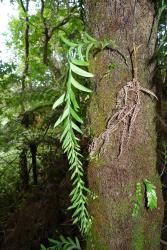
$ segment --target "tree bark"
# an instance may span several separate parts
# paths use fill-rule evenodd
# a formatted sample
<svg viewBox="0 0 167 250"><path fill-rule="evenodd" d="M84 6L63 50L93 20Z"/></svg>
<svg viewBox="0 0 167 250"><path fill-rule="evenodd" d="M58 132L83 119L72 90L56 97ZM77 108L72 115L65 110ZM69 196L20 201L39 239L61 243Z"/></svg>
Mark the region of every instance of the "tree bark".
<svg viewBox="0 0 167 250"><path fill-rule="evenodd" d="M117 48L116 50L104 50L95 55L92 61L92 70L95 74L95 79L93 83L93 94L88 110L89 124L92 141L90 148L90 154L92 157L88 169L88 179L90 188L97 193L98 198L90 204L90 210L93 217L92 235L87 244L87 250L141 250L146 249L155 250L160 249L160 235L163 212L163 205L160 180L156 170L156 143L155 112L156 100L151 95L141 91L136 92L131 89L126 97L129 81L132 85L136 81L141 86L145 88L150 89L154 68L154 64L148 64L154 53L156 38L156 25L154 5L153 1L145 0L101 0L97 1L91 0L85 0L86 17L86 21L88 25L90 34L101 40L106 39L115 41ZM156 187L158 202L158 207L154 210L146 209L144 198L144 189L143 180L146 178L151 181ZM132 217L133 208L135 203L135 185L140 182L143 190L143 203L137 218ZM121 121L116 118L114 123L119 122L113 130L111 117L126 106L130 107L137 104L135 111L130 113ZM115 69L113 63L119 64ZM119 111L120 103L122 108ZM126 114L127 109L123 110ZM135 98L139 98L137 102Z"/></svg>

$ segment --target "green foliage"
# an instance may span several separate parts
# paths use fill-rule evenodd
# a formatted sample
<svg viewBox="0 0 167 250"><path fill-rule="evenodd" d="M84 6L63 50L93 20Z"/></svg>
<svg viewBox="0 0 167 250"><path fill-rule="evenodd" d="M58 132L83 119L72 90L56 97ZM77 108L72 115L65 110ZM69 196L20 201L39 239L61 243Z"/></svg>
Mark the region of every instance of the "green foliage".
<svg viewBox="0 0 167 250"><path fill-rule="evenodd" d="M161 17L162 19L163 17L164 12L167 10L167 2L164 0L162 0L158 2L158 25L161 21Z"/></svg>
<svg viewBox="0 0 167 250"><path fill-rule="evenodd" d="M81 34L81 41L77 42L72 42L65 37L61 33L60 36L61 40L65 45L69 47L68 58L68 74L66 82L66 92L61 95L58 100L54 103L53 107L54 109L63 104L64 105L64 109L63 113L56 122L54 127L56 127L63 122L63 129L61 137L63 151L67 154L70 166L72 185L73 183L73 189L70 195L71 199L71 206L68 208L74 211L72 216L74 220L73 223L78 223L82 234L86 234L89 232L92 221L90 216L86 208L88 199L86 195L90 193L90 190L85 187L84 176L84 172L81 160L82 156L80 150L79 140L80 140L76 134L83 134L79 124L83 124L83 121L80 115L80 105L77 99L77 91L90 93L92 91L79 82L81 77L88 78L94 77L92 76L94 75L90 73L84 68L90 65L88 61L90 50L94 48L103 48L109 45L109 42L99 42L95 39L90 36L86 33Z"/></svg>
<svg viewBox="0 0 167 250"><path fill-rule="evenodd" d="M161 82L165 82L164 79L166 78L167 60L167 28L166 30L167 24L167 17L166 19L167 13L167 3L165 0L161 0L163 1L159 2L158 11L158 31L157 38L158 44L156 52L155 51L158 61L158 68L159 70L163 81Z"/></svg>
<svg viewBox="0 0 167 250"><path fill-rule="evenodd" d="M59 240L49 239L49 241L54 245L51 247L47 248L43 245L41 245L41 250L81 250L81 247L79 241L77 237L75 237L75 240L73 240L69 237L65 238L64 236L60 236Z"/></svg>
<svg viewBox="0 0 167 250"><path fill-rule="evenodd" d="M22 85L25 63L25 14L20 5L20 1L15 1L14 5L18 10L18 17L11 18L9 24L9 30L10 36L7 36L7 46L13 56L13 61L6 63L0 60L0 99L1 103L0 120L0 148L1 152L0 157L0 198L6 197L10 195L21 191L22 178L20 174L20 154L23 148L27 147L27 158L30 184L32 180L31 154L29 145L32 141L36 143L38 147L37 152L37 159L40 163L38 170L45 168L40 161L42 157L58 145L49 144L48 141L54 141L55 137L55 132L53 136L53 118L57 117L57 111L52 110L52 105L55 98L61 93L64 86L60 85L66 73L66 68L64 63L67 50L61 46L60 39L57 34L63 26L68 37L75 29L75 35L78 36L78 30L82 30L82 22L79 17L79 8L73 11L75 3L68 4L64 1L45 1L44 15L49 35L54 28L52 35L48 44L47 54L49 62L47 66L43 61L45 41L45 29L41 13L41 1L29 1L31 8L28 14L29 20L29 44L28 71L25 77L24 90ZM68 21L64 25L62 21L68 17ZM56 156L62 154L57 149ZM1 206L4 206L4 200L1 199ZM59 29L54 29L57 25Z"/></svg>
<svg viewBox="0 0 167 250"><path fill-rule="evenodd" d="M162 143L162 149L163 147L162 152L162 163L163 165L160 175L161 178L164 174L166 169L167 163L167 143L165 142Z"/></svg>
<svg viewBox="0 0 167 250"><path fill-rule="evenodd" d="M137 217L139 215L140 209L142 202L142 192L141 183L137 183L136 186L135 194L136 200L133 210L132 216L135 217Z"/></svg>
<svg viewBox="0 0 167 250"><path fill-rule="evenodd" d="M79 114L80 107L76 95L76 89L81 91L90 92L92 91L81 84L76 80L74 75L79 75L83 77L93 77L93 75L87 71L80 68L79 65L88 65L88 63L84 57L82 50L83 46L87 44L87 51L88 49L88 45L93 42L87 39L87 43L80 43L76 44L69 41L65 38L61 36L62 41L68 46L70 46L69 51L68 57L69 69L68 76L66 84L66 92L54 103L53 108L56 108L58 105L65 104L64 112L59 118L55 124L54 127L58 126L60 123L64 122L63 127L64 127L63 132L61 136L62 145L64 152L67 152L68 159L70 164L70 171L72 172L71 179L73 183L73 189L70 195L71 199L71 205L68 209L74 209L73 217L74 219L74 223L78 223L80 225L80 229L83 234L85 234L89 232L91 224L91 219L88 212L86 207L87 203L87 194L89 191L85 186L83 178L84 172L80 158L82 156L80 152L79 138L75 135L78 133L83 134L78 124L82 124L83 121Z"/></svg>
<svg viewBox="0 0 167 250"><path fill-rule="evenodd" d="M156 189L154 185L149 181L146 179L144 179L144 183L146 191L146 202L147 208L149 208L151 210L157 208L157 197L155 189ZM139 215L140 210L142 203L143 194L142 190L141 183L137 183L136 186L135 195L136 201L133 209L132 216L134 217L138 217Z"/></svg>
<svg viewBox="0 0 167 250"><path fill-rule="evenodd" d="M163 156L163 160L164 166L167 166L167 143L164 142L163 145L163 153L162 151Z"/></svg>
<svg viewBox="0 0 167 250"><path fill-rule="evenodd" d="M5 194L13 193L13 191L17 181L19 180L19 175L17 165L17 157L18 151L16 150L10 150L10 153L6 152L0 152L0 184L1 190L0 197Z"/></svg>
<svg viewBox="0 0 167 250"><path fill-rule="evenodd" d="M155 189L156 189L154 185L149 181L146 179L144 179L144 182L146 190L147 206L150 210L157 208L157 197Z"/></svg>

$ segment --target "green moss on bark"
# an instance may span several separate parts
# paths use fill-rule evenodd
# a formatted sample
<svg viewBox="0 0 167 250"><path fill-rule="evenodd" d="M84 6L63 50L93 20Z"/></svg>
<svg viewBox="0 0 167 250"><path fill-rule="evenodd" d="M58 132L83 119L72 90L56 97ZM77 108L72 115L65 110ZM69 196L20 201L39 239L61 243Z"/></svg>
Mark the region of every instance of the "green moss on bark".
<svg viewBox="0 0 167 250"><path fill-rule="evenodd" d="M141 221L139 221L141 219L142 221L142 218L139 218L133 229L132 240L133 238L132 243L132 249L137 250L144 250L145 235L144 228L144 223L141 223Z"/></svg>
<svg viewBox="0 0 167 250"><path fill-rule="evenodd" d="M92 233L91 231L91 233L87 240L87 245L85 250L110 250L108 246L107 248L105 241L104 243L103 241L94 230Z"/></svg>

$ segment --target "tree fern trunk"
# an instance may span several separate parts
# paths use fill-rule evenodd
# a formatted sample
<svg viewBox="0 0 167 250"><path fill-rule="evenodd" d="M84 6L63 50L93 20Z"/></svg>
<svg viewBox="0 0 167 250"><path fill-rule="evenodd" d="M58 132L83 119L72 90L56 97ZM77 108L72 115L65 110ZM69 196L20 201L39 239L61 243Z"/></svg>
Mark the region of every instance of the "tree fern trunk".
<svg viewBox="0 0 167 250"><path fill-rule="evenodd" d="M36 157L37 153L37 147L36 143L32 142L31 144L30 142L30 148L31 154L32 164L33 180L34 185L37 185L38 184L38 180L37 167L37 161Z"/></svg>
<svg viewBox="0 0 167 250"><path fill-rule="evenodd" d="M141 86L150 90L154 68L154 64L148 64L154 52L156 37L156 20L154 20L155 11L153 2L148 0L142 0L138 1L130 0L101 0L97 1L91 0L86 0L85 6L87 15L86 18L90 33L98 39L107 39L114 40L117 46L113 51L110 49L97 53L92 60L93 70L96 76L93 84L94 90L89 109L88 111L90 131L92 139L92 143L90 148L92 157L88 170L88 178L91 189L97 193L98 198L90 204L90 210L94 220L92 231L92 236L87 245L87 250L112 250L116 249L131 250L141 250L145 249L156 250L160 248L160 234L163 210L163 204L161 196L161 187L159 178L156 169L156 142L155 113L156 99L142 90L138 91L139 97L136 110L119 123L115 130L112 130L113 121L110 120L113 114L121 110L126 105L135 105L137 98L135 93L132 89L128 93L128 100L125 100L126 95L124 91L129 87L127 83L133 79ZM158 208L152 211L145 208L144 194L141 210L137 218L132 218L132 213L135 201L135 189L136 183L141 183L144 192L143 180L146 178L151 181L156 187L158 199ZM120 119L116 118L115 124Z"/></svg>

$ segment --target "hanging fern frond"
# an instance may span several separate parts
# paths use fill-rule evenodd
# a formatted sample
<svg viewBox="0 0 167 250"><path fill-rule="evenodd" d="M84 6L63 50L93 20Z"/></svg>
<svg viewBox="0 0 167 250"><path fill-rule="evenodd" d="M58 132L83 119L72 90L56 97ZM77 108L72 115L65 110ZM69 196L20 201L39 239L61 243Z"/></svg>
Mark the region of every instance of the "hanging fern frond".
<svg viewBox="0 0 167 250"><path fill-rule="evenodd" d="M76 43L70 41L62 35L60 37L63 43L69 48L68 57L68 75L66 83L66 92L54 103L53 108L54 109L63 104L64 105L64 109L63 113L56 122L54 126L55 127L62 123L63 125L63 129L62 134L60 139L62 143L62 147L64 151L67 155L70 166L69 170L71 171L71 177L73 189L70 195L71 201L71 205L68 209L73 210L73 223L79 225L82 234L87 234L90 230L92 220L88 212L87 207L87 195L91 194L90 189L86 188L83 176L84 176L84 172L81 160L82 156L80 152L80 148L79 139L77 134L82 134L82 131L79 125L83 123L83 121L79 113L80 108L79 103L76 96L76 91L91 93L90 89L86 87L78 81L78 77L88 78L92 78L94 75L85 68L89 65L88 59L90 50L97 47L104 48L104 44L98 41L90 36L86 33L84 33L80 42Z"/></svg>

